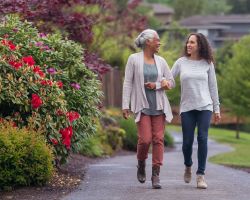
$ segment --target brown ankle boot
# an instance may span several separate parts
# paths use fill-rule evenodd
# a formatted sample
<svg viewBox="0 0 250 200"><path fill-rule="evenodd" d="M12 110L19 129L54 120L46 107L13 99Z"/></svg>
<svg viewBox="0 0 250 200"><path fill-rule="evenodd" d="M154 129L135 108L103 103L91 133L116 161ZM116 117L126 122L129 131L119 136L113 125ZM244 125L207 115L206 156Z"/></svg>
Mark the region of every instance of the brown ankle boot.
<svg viewBox="0 0 250 200"><path fill-rule="evenodd" d="M152 183L152 188L155 189L161 189L159 174L160 174L160 166L153 166L152 169L152 175L151 179Z"/></svg>
<svg viewBox="0 0 250 200"><path fill-rule="evenodd" d="M146 180L146 175L145 168L146 164L144 159L143 161L138 160L138 164L137 169L138 167L137 172L137 178L140 183L144 183Z"/></svg>

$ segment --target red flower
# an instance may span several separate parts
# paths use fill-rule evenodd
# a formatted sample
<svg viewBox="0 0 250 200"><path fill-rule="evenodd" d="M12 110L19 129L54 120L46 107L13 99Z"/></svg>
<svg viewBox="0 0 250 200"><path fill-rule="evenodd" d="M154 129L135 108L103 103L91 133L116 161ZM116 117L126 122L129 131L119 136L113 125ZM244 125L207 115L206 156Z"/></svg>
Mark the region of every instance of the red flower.
<svg viewBox="0 0 250 200"><path fill-rule="evenodd" d="M79 113L74 111L69 111L71 112L67 112L66 115L70 122L72 123L72 122L80 117L80 114Z"/></svg>
<svg viewBox="0 0 250 200"><path fill-rule="evenodd" d="M52 138L51 141L55 146L56 144L57 146L58 142L56 139Z"/></svg>
<svg viewBox="0 0 250 200"><path fill-rule="evenodd" d="M40 97L36 94L32 94L32 98L31 102L33 110L34 109L39 108L42 104L43 103Z"/></svg>
<svg viewBox="0 0 250 200"><path fill-rule="evenodd" d="M58 109L56 112L57 115L60 116L64 115L64 112L62 110Z"/></svg>
<svg viewBox="0 0 250 200"><path fill-rule="evenodd" d="M40 77L44 78L45 76L44 72L43 71L39 71L38 73Z"/></svg>
<svg viewBox="0 0 250 200"><path fill-rule="evenodd" d="M36 63L35 62L32 56L26 56L28 57L24 57L23 56L22 61L30 66L32 66Z"/></svg>
<svg viewBox="0 0 250 200"><path fill-rule="evenodd" d="M41 85L47 86L46 85L52 86L53 82L50 80L42 80L40 81Z"/></svg>
<svg viewBox="0 0 250 200"><path fill-rule="evenodd" d="M34 73L39 74L40 77L44 78L45 76L45 75L41 70L39 66L34 66L33 71Z"/></svg>
<svg viewBox="0 0 250 200"><path fill-rule="evenodd" d="M9 49L13 51L16 50L16 46L10 41L5 39L1 41L2 44L9 47Z"/></svg>
<svg viewBox="0 0 250 200"><path fill-rule="evenodd" d="M62 129L59 131L62 136L62 143L67 147L65 148L69 149L71 145L71 138L73 134L73 131L72 126L70 126L65 128L63 129Z"/></svg>
<svg viewBox="0 0 250 200"><path fill-rule="evenodd" d="M9 61L9 64L14 68L17 70L22 67L22 63L20 62L13 61Z"/></svg>
<svg viewBox="0 0 250 200"><path fill-rule="evenodd" d="M59 88L63 88L63 83L61 81L57 81L57 85Z"/></svg>
<svg viewBox="0 0 250 200"><path fill-rule="evenodd" d="M12 49L12 51L16 50L16 46L11 42L9 42L9 47L11 51Z"/></svg>
<svg viewBox="0 0 250 200"><path fill-rule="evenodd" d="M37 73L41 70L39 66L34 66L33 71L35 73Z"/></svg>

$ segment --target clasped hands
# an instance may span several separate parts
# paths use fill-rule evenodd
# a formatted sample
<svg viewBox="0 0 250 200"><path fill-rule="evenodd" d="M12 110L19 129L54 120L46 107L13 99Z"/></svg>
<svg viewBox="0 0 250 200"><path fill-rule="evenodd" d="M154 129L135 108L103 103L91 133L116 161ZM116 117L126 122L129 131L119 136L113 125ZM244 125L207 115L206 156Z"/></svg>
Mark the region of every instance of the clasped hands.
<svg viewBox="0 0 250 200"><path fill-rule="evenodd" d="M161 89L168 90L172 89L171 88L170 86L170 82L164 79L164 80L161 81ZM154 82L147 82L146 84L145 82L145 87L149 89L156 89L156 83Z"/></svg>

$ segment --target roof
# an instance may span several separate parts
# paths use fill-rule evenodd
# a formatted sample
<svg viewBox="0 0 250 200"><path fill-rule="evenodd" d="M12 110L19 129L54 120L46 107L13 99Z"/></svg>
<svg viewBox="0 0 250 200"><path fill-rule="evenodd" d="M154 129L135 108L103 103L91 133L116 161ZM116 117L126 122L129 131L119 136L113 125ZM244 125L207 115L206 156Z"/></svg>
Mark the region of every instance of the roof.
<svg viewBox="0 0 250 200"><path fill-rule="evenodd" d="M249 23L250 25L250 15L212 15L204 16L200 15L196 15L194 16L188 17L180 21L180 24L183 26L195 26L200 25L223 24L227 24L238 23L236 24L243 23Z"/></svg>
<svg viewBox="0 0 250 200"><path fill-rule="evenodd" d="M174 10L173 9L169 7L164 4L158 3L152 3L142 2L142 5L149 7L151 7L153 10L154 14L174 14Z"/></svg>
<svg viewBox="0 0 250 200"><path fill-rule="evenodd" d="M173 14L174 12L175 11L171 8L163 4L159 4L155 3L154 4L150 4L150 5L152 8L155 14Z"/></svg>

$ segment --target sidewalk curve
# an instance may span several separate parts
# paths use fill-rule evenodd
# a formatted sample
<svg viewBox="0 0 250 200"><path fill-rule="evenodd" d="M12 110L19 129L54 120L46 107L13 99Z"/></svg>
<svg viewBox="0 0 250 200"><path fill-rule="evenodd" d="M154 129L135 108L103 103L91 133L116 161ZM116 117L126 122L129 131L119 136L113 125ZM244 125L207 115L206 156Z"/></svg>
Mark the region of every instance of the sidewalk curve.
<svg viewBox="0 0 250 200"><path fill-rule="evenodd" d="M204 190L196 189L195 175L190 184L184 183L183 178L184 167L183 162L183 158L181 150L181 139L180 134L172 132L172 134L177 142L175 151L164 153L164 165L161 169L160 179L161 178L162 189L158 190L151 189L151 183L150 179L151 173L151 154L147 161L147 182L143 184L138 183L136 177L136 155L122 156L118 156L89 166L84 182L80 185L77 191L71 193L62 199L65 200L159 200L241 200L250 200L250 174L245 172L214 164L207 163L206 178L208 185L208 189ZM209 156L233 150L227 146L219 144L213 141L209 140L208 148ZM198 164L197 163L196 153L197 149L197 142L194 145L193 159L194 163L192 171L194 175Z"/></svg>

